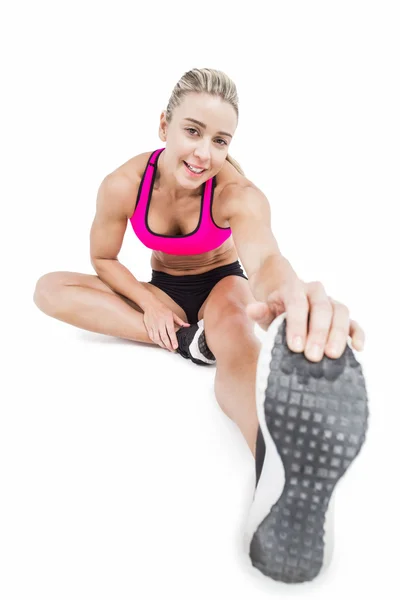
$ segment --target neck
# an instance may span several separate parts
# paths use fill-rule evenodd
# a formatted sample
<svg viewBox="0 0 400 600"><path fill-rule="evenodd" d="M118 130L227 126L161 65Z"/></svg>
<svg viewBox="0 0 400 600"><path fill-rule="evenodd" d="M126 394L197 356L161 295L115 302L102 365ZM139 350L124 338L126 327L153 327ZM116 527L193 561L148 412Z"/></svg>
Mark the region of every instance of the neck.
<svg viewBox="0 0 400 600"><path fill-rule="evenodd" d="M173 173L172 173L166 168L164 159L165 149L160 156L158 162L154 188L166 195L173 201L178 201L181 199L191 197L196 197L201 193L203 183L196 188L189 189L180 185Z"/></svg>

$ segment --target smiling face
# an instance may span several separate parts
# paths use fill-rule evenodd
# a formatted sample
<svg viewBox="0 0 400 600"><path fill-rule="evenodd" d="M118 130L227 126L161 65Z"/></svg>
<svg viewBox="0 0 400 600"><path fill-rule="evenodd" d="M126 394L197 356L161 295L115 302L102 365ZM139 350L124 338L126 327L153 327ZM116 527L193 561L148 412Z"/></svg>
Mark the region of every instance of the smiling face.
<svg viewBox="0 0 400 600"><path fill-rule="evenodd" d="M238 122L235 110L231 105L220 98L206 93L191 93L186 95L181 104L173 110L172 121L168 124L165 118L165 110L161 115L159 133L160 139L166 144L164 161L169 173L174 174L177 185L187 189L194 189L218 173L224 164ZM191 172L185 163L204 170L199 174Z"/></svg>

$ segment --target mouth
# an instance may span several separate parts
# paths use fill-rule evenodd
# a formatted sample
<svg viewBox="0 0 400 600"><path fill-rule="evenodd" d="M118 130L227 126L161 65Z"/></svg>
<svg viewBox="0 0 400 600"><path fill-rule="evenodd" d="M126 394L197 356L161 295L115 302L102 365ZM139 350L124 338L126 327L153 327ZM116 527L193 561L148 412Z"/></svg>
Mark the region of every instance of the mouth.
<svg viewBox="0 0 400 600"><path fill-rule="evenodd" d="M207 169L200 169L195 167L184 161L183 162L187 170L192 176L196 176L198 177L202 175L206 170Z"/></svg>

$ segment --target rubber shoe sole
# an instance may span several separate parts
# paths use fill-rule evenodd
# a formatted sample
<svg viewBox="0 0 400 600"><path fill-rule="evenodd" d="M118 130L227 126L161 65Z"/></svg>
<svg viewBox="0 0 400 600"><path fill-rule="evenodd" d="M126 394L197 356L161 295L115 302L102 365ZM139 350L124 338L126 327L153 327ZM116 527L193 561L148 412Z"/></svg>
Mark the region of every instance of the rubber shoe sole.
<svg viewBox="0 0 400 600"><path fill-rule="evenodd" d="M269 328L258 359L256 388L257 412L265 447L264 461L249 516L248 528L249 552L252 565L269 578L287 583L297 583L310 581L329 565L333 552L333 496L335 486L357 456L365 440L368 417L367 393L361 366L349 344L339 359L331 359L325 356L319 363L310 362L304 354L291 352L286 341L286 312L274 320Z"/></svg>

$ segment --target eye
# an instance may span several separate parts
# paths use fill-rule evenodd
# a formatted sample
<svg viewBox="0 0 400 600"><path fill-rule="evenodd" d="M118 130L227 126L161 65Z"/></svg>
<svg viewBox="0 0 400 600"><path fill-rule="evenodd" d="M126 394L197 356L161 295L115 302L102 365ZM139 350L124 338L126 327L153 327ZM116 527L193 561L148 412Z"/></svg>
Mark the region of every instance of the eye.
<svg viewBox="0 0 400 600"><path fill-rule="evenodd" d="M217 140L218 142L222 142L222 144L220 143L218 143L218 145L223 146L223 145L227 145L226 141L221 138L218 138ZM188 127L190 128L185 128L186 132L187 131L192 135L190 132L193 132L198 133L198 131L196 129L192 128Z"/></svg>

